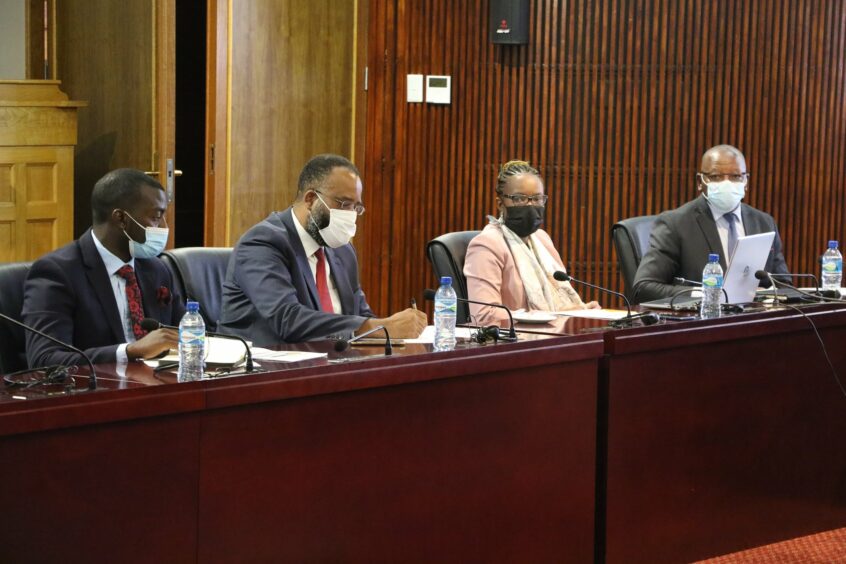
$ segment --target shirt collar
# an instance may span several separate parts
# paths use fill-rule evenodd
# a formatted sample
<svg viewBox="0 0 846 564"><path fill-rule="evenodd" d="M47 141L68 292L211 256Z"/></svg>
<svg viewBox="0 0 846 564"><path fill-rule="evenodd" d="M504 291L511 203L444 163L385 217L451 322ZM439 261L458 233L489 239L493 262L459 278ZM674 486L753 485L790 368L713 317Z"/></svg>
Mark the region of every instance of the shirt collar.
<svg viewBox="0 0 846 564"><path fill-rule="evenodd" d="M320 246L301 224L295 214L293 220L293 222L304 249L307 258L310 258L320 247Z"/></svg>
<svg viewBox="0 0 846 564"><path fill-rule="evenodd" d="M111 276L115 274L119 269L128 264L130 266L134 269L134 258L132 258L127 262L125 262L110 251L102 244L92 230L91 233L95 246L106 268L107 273Z"/></svg>

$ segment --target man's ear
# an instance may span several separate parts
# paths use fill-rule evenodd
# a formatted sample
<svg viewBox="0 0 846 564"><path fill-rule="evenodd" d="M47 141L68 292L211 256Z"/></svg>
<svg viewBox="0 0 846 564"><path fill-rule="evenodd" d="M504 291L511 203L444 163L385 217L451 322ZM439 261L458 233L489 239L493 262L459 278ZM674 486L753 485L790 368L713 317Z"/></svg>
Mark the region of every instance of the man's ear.
<svg viewBox="0 0 846 564"><path fill-rule="evenodd" d="M126 229L127 220L125 212L117 208L112 210L111 217L111 223L118 226L122 229Z"/></svg>

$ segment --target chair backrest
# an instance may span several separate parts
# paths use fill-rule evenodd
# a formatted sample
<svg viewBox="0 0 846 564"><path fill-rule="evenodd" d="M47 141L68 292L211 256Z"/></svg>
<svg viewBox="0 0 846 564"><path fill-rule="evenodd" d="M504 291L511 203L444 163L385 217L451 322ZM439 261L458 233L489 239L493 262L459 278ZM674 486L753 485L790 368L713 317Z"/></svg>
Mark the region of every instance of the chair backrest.
<svg viewBox="0 0 846 564"><path fill-rule="evenodd" d="M458 297L468 299L466 279L463 274L463 270L467 249L470 242L481 231L463 231L444 234L434 239L427 244L427 255L438 281L442 276L450 276L453 281L453 287ZM465 303L459 301L457 311L457 323L467 323L469 319L469 306Z"/></svg>
<svg viewBox="0 0 846 564"><path fill-rule="evenodd" d="M0 264L0 313L19 321L21 321L24 291L24 282L31 266L29 262ZM25 331L21 328L13 325L4 320L0 320L0 373L6 374L27 368L25 348Z"/></svg>
<svg viewBox="0 0 846 564"><path fill-rule="evenodd" d="M209 331L217 331L220 316L222 299L222 287L228 264L233 249L229 247L186 247L168 250L162 253L161 257L172 272L176 289L184 298L199 302L201 314Z"/></svg>
<svg viewBox="0 0 846 564"><path fill-rule="evenodd" d="M649 238L657 216L650 215L630 218L618 222L613 225L611 232L618 258L620 271L624 284L624 293L630 300L634 299L633 285L637 269L644 254L649 247Z"/></svg>

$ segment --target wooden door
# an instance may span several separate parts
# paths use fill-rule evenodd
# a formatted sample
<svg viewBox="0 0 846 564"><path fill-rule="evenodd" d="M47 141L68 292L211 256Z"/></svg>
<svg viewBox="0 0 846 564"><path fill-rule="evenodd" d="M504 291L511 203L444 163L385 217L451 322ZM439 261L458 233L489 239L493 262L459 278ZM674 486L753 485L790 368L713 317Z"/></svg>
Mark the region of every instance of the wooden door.
<svg viewBox="0 0 846 564"><path fill-rule="evenodd" d="M298 174L308 158L319 153L339 153L355 161L358 153L363 155L366 24L367 1L344 2L332 0L252 1L208 0L207 115L207 163L205 244L216 246L234 245L243 232L273 211L285 209L295 199Z"/></svg>
<svg viewBox="0 0 846 564"><path fill-rule="evenodd" d="M174 197L174 26L174 0L56 0L56 75L71 98L88 101L88 107L80 112L78 143L75 158L75 235L79 235L91 225L90 194L95 182L108 171L127 166L149 172L167 188L172 202ZM173 205L167 215L172 234L175 229Z"/></svg>

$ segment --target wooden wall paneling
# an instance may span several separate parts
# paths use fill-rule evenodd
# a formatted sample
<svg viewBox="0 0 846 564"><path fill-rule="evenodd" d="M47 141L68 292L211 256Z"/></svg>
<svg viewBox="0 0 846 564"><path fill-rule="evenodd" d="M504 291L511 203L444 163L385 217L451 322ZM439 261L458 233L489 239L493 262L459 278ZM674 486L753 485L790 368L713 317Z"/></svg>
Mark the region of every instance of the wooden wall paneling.
<svg viewBox="0 0 846 564"><path fill-rule="evenodd" d="M716 143L732 143L744 151L752 175L746 202L772 214L779 224L789 266L796 272L818 272L817 258L830 237L842 239L845 176L846 98L846 6L839 2L726 0L597 0L593 2L531 2L531 42L524 46L494 46L487 41L488 1L458 5L442 0L419 4L397 0L372 11L371 29L386 34L370 40L397 44L379 64L396 65L398 78L407 72L453 75L452 105L405 104L404 80L381 80L371 91L367 126L380 128L378 141L368 133L367 170L389 153L395 167L379 190L415 207L412 216L368 215L367 236L399 235L380 240L381 256L390 258L390 269L364 262L363 281L371 296L377 291L389 311L400 308L409 295L433 284L431 268L419 258L427 240L447 231L482 228L485 214L493 212L493 185L498 165L510 158L526 158L541 169L550 198L547 227L573 275L617 289L621 286L609 234L611 225L619 219L671 209L697 196L695 177L703 151ZM372 66L387 53L370 49ZM599 298L596 292L579 289L586 298ZM376 98L392 104L380 108Z"/></svg>

